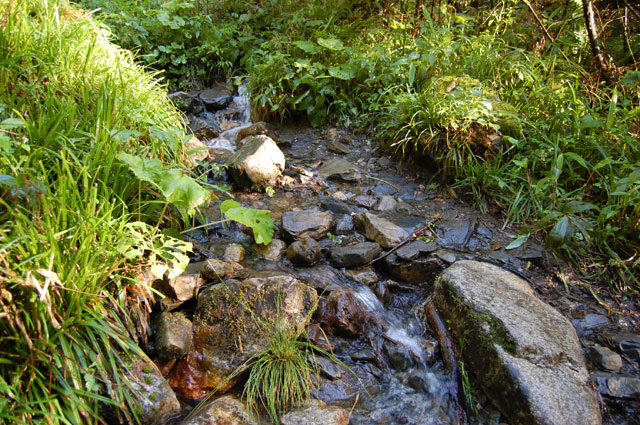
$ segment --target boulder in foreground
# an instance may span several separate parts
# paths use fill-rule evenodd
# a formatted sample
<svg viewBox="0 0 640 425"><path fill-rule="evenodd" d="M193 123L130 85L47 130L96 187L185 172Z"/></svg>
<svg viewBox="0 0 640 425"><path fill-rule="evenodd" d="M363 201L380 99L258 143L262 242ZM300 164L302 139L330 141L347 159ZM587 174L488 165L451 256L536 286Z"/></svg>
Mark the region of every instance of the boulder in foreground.
<svg viewBox="0 0 640 425"><path fill-rule="evenodd" d="M469 365L493 404L514 424L575 425L599 425L602 421L595 392L588 384L588 375L577 335L570 322L551 307L538 299L525 281L513 274L493 265L474 261L458 261L445 270L436 285L436 299L439 311L449 322L460 344L465 361Z"/></svg>

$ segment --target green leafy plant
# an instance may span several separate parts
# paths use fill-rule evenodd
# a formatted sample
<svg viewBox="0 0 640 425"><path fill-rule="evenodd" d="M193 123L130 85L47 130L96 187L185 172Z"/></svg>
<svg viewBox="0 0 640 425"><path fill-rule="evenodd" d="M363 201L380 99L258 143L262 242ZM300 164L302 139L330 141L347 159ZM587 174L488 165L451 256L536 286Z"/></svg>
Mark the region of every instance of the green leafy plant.
<svg viewBox="0 0 640 425"><path fill-rule="evenodd" d="M241 204L233 200L227 200L221 203L220 208L223 215L228 218L251 228L254 236L255 243L267 245L272 241L274 231L274 225L271 219L269 210L253 209L242 207Z"/></svg>

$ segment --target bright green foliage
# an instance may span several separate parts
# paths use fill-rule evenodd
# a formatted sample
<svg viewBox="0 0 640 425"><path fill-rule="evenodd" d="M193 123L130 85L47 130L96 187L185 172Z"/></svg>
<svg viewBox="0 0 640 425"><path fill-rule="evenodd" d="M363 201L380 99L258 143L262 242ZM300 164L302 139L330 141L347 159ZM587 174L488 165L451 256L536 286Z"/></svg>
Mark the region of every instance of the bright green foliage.
<svg viewBox="0 0 640 425"><path fill-rule="evenodd" d="M183 174L181 169L165 167L159 159L146 159L139 156L129 154L125 152L120 152L116 158L126 164L139 180L149 183L162 194L166 201L176 206L184 214L182 216L193 215L196 207L204 203L210 197L210 192L205 189L190 177Z"/></svg>
<svg viewBox="0 0 640 425"><path fill-rule="evenodd" d="M242 207L241 204L233 200L227 200L221 203L220 208L223 215L230 219L252 228L255 242L259 244L268 245L272 240L274 232L274 225L269 210L253 209Z"/></svg>
<svg viewBox="0 0 640 425"><path fill-rule="evenodd" d="M157 233L156 224L163 197L186 210L205 198L203 192L184 180L181 154L184 132L177 112L151 74L144 72L134 61L130 53L110 44L97 25L63 0L0 0L0 176L0 402L0 423L92 424L107 414L135 422L135 401L124 373L140 353L131 317L144 317L145 312L128 303L132 294L142 293L134 274L146 263L157 268L174 269L184 264L189 244ZM157 179L150 189L132 177L128 167L116 158L122 151L150 159L178 177L179 186L164 185Z"/></svg>
<svg viewBox="0 0 640 425"><path fill-rule="evenodd" d="M569 2L559 7L554 2L542 2L537 12L555 40L548 40L524 3L510 0L492 2L444 1L412 2L320 0L301 2L286 0L240 1L203 1L194 21L212 19L211 31L199 35L200 50L190 56L213 67L222 65L224 73L248 74L255 119L305 115L315 127L330 118L368 131L383 144L402 153L423 153L437 164L441 177L452 182L457 191L467 194L486 212L491 204L501 207L510 222L525 224L518 245L525 242L527 235L542 231L550 246L577 260L608 265L617 270L621 289L630 283L636 286L640 232L640 157L638 140L640 94L637 68L622 76L616 88L600 86L594 78L593 60L583 24L581 2ZM189 11L176 9L173 1L156 5L148 0L128 3L127 14L135 17L128 26L143 25L146 30L132 31L153 45L171 44L145 28L165 26L162 20L147 19L171 8L188 24L196 3L186 1ZM633 62L633 51L640 52L640 33L631 32L623 44L619 35L611 34L603 42L618 64ZM122 14L107 4L105 16L124 43L132 37L122 30ZM488 138L499 131L504 137L496 146ZM84 0L89 5L106 5L102 0ZM166 31L177 39L197 40ZM609 269L598 266L587 273ZM632 15L632 29L639 26ZM604 32L616 31L611 24Z"/></svg>

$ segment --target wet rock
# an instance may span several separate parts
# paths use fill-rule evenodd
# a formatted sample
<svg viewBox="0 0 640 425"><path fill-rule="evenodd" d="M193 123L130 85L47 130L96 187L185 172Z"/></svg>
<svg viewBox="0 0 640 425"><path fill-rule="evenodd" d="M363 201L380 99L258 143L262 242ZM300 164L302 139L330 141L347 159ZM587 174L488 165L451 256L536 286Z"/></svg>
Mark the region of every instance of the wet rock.
<svg viewBox="0 0 640 425"><path fill-rule="evenodd" d="M468 234L471 230L470 223L468 220L461 219L457 220L443 220L438 229L439 231L439 241L443 246L452 247L458 247L464 244Z"/></svg>
<svg viewBox="0 0 640 425"><path fill-rule="evenodd" d="M323 308L319 313L320 318L320 322L328 328L349 336L362 336L367 335L374 329L379 329L383 327L381 319L369 311L361 299L357 296L353 290L346 288L339 288L331 292Z"/></svg>
<svg viewBox="0 0 640 425"><path fill-rule="evenodd" d="M464 259L464 256L457 252L445 249L439 249L433 252L433 256L437 257L448 265L454 263L459 260Z"/></svg>
<svg viewBox="0 0 640 425"><path fill-rule="evenodd" d="M273 126L262 121L259 121L237 131L236 136L237 140L242 140L247 137L259 135L265 135L277 141L278 134Z"/></svg>
<svg viewBox="0 0 640 425"><path fill-rule="evenodd" d="M621 356L610 349L606 347L595 346L592 353L595 363L599 366L607 370L618 372L622 369L622 360Z"/></svg>
<svg viewBox="0 0 640 425"><path fill-rule="evenodd" d="M334 218L332 214L325 211L308 210L304 211L288 211L283 214L282 219L282 229L285 237L291 240L297 239L304 235L317 240L323 238L332 227L334 223Z"/></svg>
<svg viewBox="0 0 640 425"><path fill-rule="evenodd" d="M344 284L341 273L333 267L323 264L299 271L300 276L299 278L307 284L317 290L319 293L330 292L344 286Z"/></svg>
<svg viewBox="0 0 640 425"><path fill-rule="evenodd" d="M588 331L608 325L610 321L607 316L598 314L588 314L579 321L579 325L582 330Z"/></svg>
<svg viewBox="0 0 640 425"><path fill-rule="evenodd" d="M339 200L332 197L322 199L320 206L324 209L330 211L335 214L351 214L352 209L349 205L344 202Z"/></svg>
<svg viewBox="0 0 640 425"><path fill-rule="evenodd" d="M125 373L125 377L133 389L133 395L135 396L134 407L139 414L141 423L147 425L153 425L167 422L180 414L180 404L174 392L153 362L146 357L145 360L136 364L132 369L131 373Z"/></svg>
<svg viewBox="0 0 640 425"><path fill-rule="evenodd" d="M255 245L254 249L259 256L273 262L279 262L283 257L286 251L287 247L286 243L282 240L278 239L274 239L267 245Z"/></svg>
<svg viewBox="0 0 640 425"><path fill-rule="evenodd" d="M344 214L337 217L334 231L336 235L343 235L351 233L354 229L354 221L352 216L348 214Z"/></svg>
<svg viewBox="0 0 640 425"><path fill-rule="evenodd" d="M440 383L438 377L434 373L427 371L419 369L412 369L408 377L408 384L417 391L419 391L428 394L433 394L437 393Z"/></svg>
<svg viewBox="0 0 640 425"><path fill-rule="evenodd" d="M313 400L307 407L292 410L283 415L280 419L282 425L347 425L349 422L349 410L340 407L328 405L320 400Z"/></svg>
<svg viewBox="0 0 640 425"><path fill-rule="evenodd" d="M202 262L201 274L208 279L215 281L235 275L238 271L243 270L243 267L239 264L230 260L223 260L215 258L211 258Z"/></svg>
<svg viewBox="0 0 640 425"><path fill-rule="evenodd" d="M200 275L200 271L202 267L202 263L190 263L182 274L166 281L169 291L166 295L172 296L180 301L186 301L194 297L196 288L200 287L205 282Z"/></svg>
<svg viewBox="0 0 640 425"><path fill-rule="evenodd" d="M215 111L223 109L231 103L232 99L232 92L226 84L222 83L217 83L211 88L205 90L200 93L199 97L204 103L208 111Z"/></svg>
<svg viewBox="0 0 640 425"><path fill-rule="evenodd" d="M193 321L194 329L192 349L185 358L176 363L169 376L172 387L183 397L198 399L217 387L222 393L234 385L238 378L231 380L226 379L232 372L254 354L268 346L275 325L286 329L302 326L308 320L317 297L316 291L286 273L273 271L254 272L249 278L242 281L230 279L222 283L211 286L200 293Z"/></svg>
<svg viewBox="0 0 640 425"><path fill-rule="evenodd" d="M386 270L396 279L411 283L415 283L430 282L446 267L446 263L437 257L432 256L426 257L421 256L411 261L407 261L400 259L396 253L392 253L382 260Z"/></svg>
<svg viewBox="0 0 640 425"><path fill-rule="evenodd" d="M637 377L616 375L602 372L598 372L590 376L591 378L596 384L600 393L615 398L632 398L636 399L640 398L640 378Z"/></svg>
<svg viewBox="0 0 640 425"><path fill-rule="evenodd" d="M384 248L392 248L400 243L409 237L408 233L400 227L385 219L370 213L356 213L355 220L356 228L364 232L365 236L369 239L378 243Z"/></svg>
<svg viewBox="0 0 640 425"><path fill-rule="evenodd" d="M331 263L336 267L353 267L363 265L368 263L379 255L381 251L381 248L379 244L374 242L363 242L355 245L337 246L332 247L330 251L331 257Z"/></svg>
<svg viewBox="0 0 640 425"><path fill-rule="evenodd" d="M415 357L409 351L406 347L389 341L384 341L384 347L385 351L390 364L395 370L400 371L404 371L411 367L415 365Z"/></svg>
<svg viewBox="0 0 640 425"><path fill-rule="evenodd" d="M164 359L172 359L185 357L191 347L192 341L192 324L182 313L170 313L166 312L161 314L158 324L156 339L156 349L160 357Z"/></svg>
<svg viewBox="0 0 640 425"><path fill-rule="evenodd" d="M472 261L459 261L444 271L436 285L436 299L439 311L450 324L458 339L464 341L464 356L489 398L512 423L543 424L600 424L602 421L596 395L588 384L588 374L582 357L580 343L570 322L551 307L535 297L534 293L524 280L493 265Z"/></svg>
<svg viewBox="0 0 640 425"><path fill-rule="evenodd" d="M631 359L638 361L640 361L640 335L629 333L623 333L616 336L616 341L622 353L623 353Z"/></svg>
<svg viewBox="0 0 640 425"><path fill-rule="evenodd" d="M321 374L325 377L332 380L336 380L340 379L344 376L345 372L344 367L340 365L335 363L331 360L325 357L315 356L312 361L317 365L319 369Z"/></svg>
<svg viewBox="0 0 640 425"><path fill-rule="evenodd" d="M360 195L353 197L351 200L354 204L362 207L370 209L374 207L377 203L378 201L376 197L372 195Z"/></svg>
<svg viewBox="0 0 640 425"><path fill-rule="evenodd" d="M273 140L267 136L260 135L246 138L242 147L231 159L229 165L229 170L234 179L240 186L257 188L274 187L277 179L285 167L285 157Z"/></svg>
<svg viewBox="0 0 640 425"><path fill-rule="evenodd" d="M345 271L345 276L353 280L361 283L365 285L371 285L378 282L378 275L371 266L368 266L355 269L350 269Z"/></svg>
<svg viewBox="0 0 640 425"><path fill-rule="evenodd" d="M231 243L225 247L224 254L224 258L234 262L238 263L242 262L245 256L245 248L241 244L235 243Z"/></svg>
<svg viewBox="0 0 640 425"><path fill-rule="evenodd" d="M207 403L194 415L182 422L181 425L257 425L258 423L247 410L244 403L238 397L231 395L226 395Z"/></svg>
<svg viewBox="0 0 640 425"><path fill-rule="evenodd" d="M383 195L380 199L375 209L378 211L390 211L395 209L398 203L397 202L393 196L387 195Z"/></svg>
<svg viewBox="0 0 640 425"><path fill-rule="evenodd" d="M403 260L408 261L414 260L423 254L427 254L435 251L438 247L436 243L432 242L428 243L420 239L416 240L408 243L397 249L395 252L398 257Z"/></svg>
<svg viewBox="0 0 640 425"><path fill-rule="evenodd" d="M190 161L193 166L197 166L199 161L206 161L209 157L209 151L207 146L196 137L194 135L185 145L185 149Z"/></svg>
<svg viewBox="0 0 640 425"><path fill-rule="evenodd" d="M192 113L192 108L194 104L194 97L186 92L182 91L176 91L178 92L169 93L168 96L169 98L174 104L177 108L186 113Z"/></svg>
<svg viewBox="0 0 640 425"><path fill-rule="evenodd" d="M286 252L287 257L292 263L300 265L313 265L322 259L322 253L321 248L317 241L307 236L303 236L298 240L289 245Z"/></svg>

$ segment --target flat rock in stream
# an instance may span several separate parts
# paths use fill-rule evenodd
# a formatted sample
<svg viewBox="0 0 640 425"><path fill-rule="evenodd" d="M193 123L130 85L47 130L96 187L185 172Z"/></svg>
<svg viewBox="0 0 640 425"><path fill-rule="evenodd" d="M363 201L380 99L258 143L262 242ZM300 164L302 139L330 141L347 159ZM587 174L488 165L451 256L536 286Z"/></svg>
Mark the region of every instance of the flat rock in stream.
<svg viewBox="0 0 640 425"><path fill-rule="evenodd" d="M215 111L223 109L231 103L232 99L232 93L228 85L221 83L217 83L212 87L203 91L198 95L209 111Z"/></svg>
<svg viewBox="0 0 640 425"><path fill-rule="evenodd" d="M238 185L248 187L261 189L275 186L277 179L285 167L285 159L284 155L273 140L269 137L264 135L245 137L243 147L235 153L230 161L229 168L230 173Z"/></svg>
<svg viewBox="0 0 640 425"><path fill-rule="evenodd" d="M369 262L378 256L381 252L381 248L379 244L374 242L363 242L355 245L337 246L332 247L330 251L331 255L331 263L336 267L353 267L363 265Z"/></svg>
<svg viewBox="0 0 640 425"><path fill-rule="evenodd" d="M588 385L589 377L576 333L570 322L551 307L538 299L524 280L494 265L473 261L459 261L444 271L436 285L436 301L440 312L450 324L463 349L464 360L472 369L490 400L513 424L575 425L599 425L602 421L595 391Z"/></svg>
<svg viewBox="0 0 640 425"><path fill-rule="evenodd" d="M237 397L233 395L226 395L222 397L206 403L195 415L183 421L180 425L257 425L258 423L247 410L245 404Z"/></svg>
<svg viewBox="0 0 640 425"><path fill-rule="evenodd" d="M378 243L384 248L392 248L408 238L409 234L405 230L393 223L383 218L371 213L366 212L356 214L354 222L355 221L356 228L364 233L367 238Z"/></svg>
<svg viewBox="0 0 640 425"><path fill-rule="evenodd" d="M349 410L340 407L328 405L320 400L314 400L308 405L302 408L292 410L283 415L280 419L282 425L347 425L349 422Z"/></svg>
<svg viewBox="0 0 640 425"><path fill-rule="evenodd" d="M363 177L358 168L348 161L340 158L335 158L327 161L319 168L316 170L318 175L326 179L336 179L351 182L361 181Z"/></svg>
<svg viewBox="0 0 640 425"><path fill-rule="evenodd" d="M282 219L282 229L285 236L290 240L294 240L303 236L307 236L317 240L323 238L332 227L335 221L333 215L326 211L307 210L303 211L288 211L283 214Z"/></svg>

